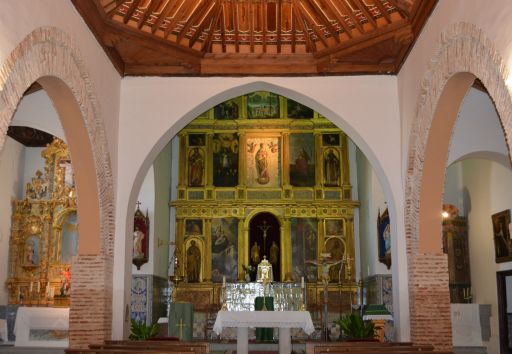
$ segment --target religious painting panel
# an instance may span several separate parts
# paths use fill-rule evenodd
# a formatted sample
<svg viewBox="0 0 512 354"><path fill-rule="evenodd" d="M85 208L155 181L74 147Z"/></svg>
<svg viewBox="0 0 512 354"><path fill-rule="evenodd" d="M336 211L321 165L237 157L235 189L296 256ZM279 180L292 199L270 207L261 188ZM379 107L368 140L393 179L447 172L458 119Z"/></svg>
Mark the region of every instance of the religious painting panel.
<svg viewBox="0 0 512 354"><path fill-rule="evenodd" d="M188 171L188 185L191 187L200 187L204 186L205 182L205 152L204 148L196 147L191 147L188 151L187 157Z"/></svg>
<svg viewBox="0 0 512 354"><path fill-rule="evenodd" d="M292 273L293 281L297 282L301 281L302 276L308 282L317 282L317 272L316 265L307 261L317 261L317 227L318 223L317 219L311 218L291 218L291 225L292 251L292 263L293 271Z"/></svg>
<svg viewBox="0 0 512 354"><path fill-rule="evenodd" d="M238 220L235 218L225 218L221 219L212 219L211 225L212 245L212 282L222 282L224 275L228 281L236 281L237 279L238 242Z"/></svg>
<svg viewBox="0 0 512 354"><path fill-rule="evenodd" d="M146 210L146 215L143 214L139 206L141 203L137 201L137 210L135 211L134 218L133 246L132 255L132 263L137 266L138 271L142 265L148 261L149 255L149 226L150 228L149 217Z"/></svg>
<svg viewBox="0 0 512 354"><path fill-rule="evenodd" d="M238 134L234 133L219 133L213 135L213 184L217 187L233 187L238 185L238 173L239 151L239 141Z"/></svg>
<svg viewBox="0 0 512 354"><path fill-rule="evenodd" d="M342 237L336 236L325 237L324 244L324 252L330 255L330 260L335 263L343 259L346 254L346 246L344 241ZM342 263L332 265L329 269L329 282L340 282L345 279L345 274L342 274Z"/></svg>
<svg viewBox="0 0 512 354"><path fill-rule="evenodd" d="M223 120L230 120L239 119L242 105L242 96L223 102L213 108L214 114L214 119Z"/></svg>
<svg viewBox="0 0 512 354"><path fill-rule="evenodd" d="M343 236L345 235L344 230L344 220L340 219L326 219L325 222L325 233L326 237L329 236Z"/></svg>
<svg viewBox="0 0 512 354"><path fill-rule="evenodd" d="M276 119L280 118L280 111L279 96L273 93L265 91L258 91L247 95L247 108L248 118L253 119Z"/></svg>
<svg viewBox="0 0 512 354"><path fill-rule="evenodd" d="M189 134L188 137L188 143L189 147L201 147L206 145L206 135L204 134Z"/></svg>
<svg viewBox="0 0 512 354"><path fill-rule="evenodd" d="M247 172L246 170L247 178L246 183L247 187L280 187L281 179L280 139L276 137L274 138L247 138L246 162Z"/></svg>
<svg viewBox="0 0 512 354"><path fill-rule="evenodd" d="M322 142L323 146L339 146L340 144L340 135L337 133L329 133L327 134L323 134L322 137Z"/></svg>
<svg viewBox="0 0 512 354"><path fill-rule="evenodd" d="M288 118L297 119L311 119L314 117L314 113L313 109L310 108L290 99L287 99L287 116Z"/></svg>
<svg viewBox="0 0 512 354"><path fill-rule="evenodd" d="M77 212L70 212L67 216L62 226L61 244L60 255L60 263L71 264L72 258L74 256L77 254L78 246L78 227Z"/></svg>
<svg viewBox="0 0 512 354"><path fill-rule="evenodd" d="M204 243L199 237L193 236L188 239L185 245L186 249L186 281L189 283L197 283L202 281L202 273L204 257Z"/></svg>
<svg viewBox="0 0 512 354"><path fill-rule="evenodd" d="M25 241L23 259L22 263L24 267L35 267L39 266L40 260L40 249L41 251L40 238L35 235L30 235Z"/></svg>
<svg viewBox="0 0 512 354"><path fill-rule="evenodd" d="M391 263L391 243L390 222L389 215L387 207L381 216L380 211L379 212L377 224L378 232L378 253L380 262L386 264L387 268L390 269Z"/></svg>
<svg viewBox="0 0 512 354"><path fill-rule="evenodd" d="M509 227L511 220L511 214L509 209L500 212L492 215L493 232L495 251L495 261L498 263L510 261L512 260L512 242L510 238Z"/></svg>
<svg viewBox="0 0 512 354"><path fill-rule="evenodd" d="M201 219L187 219L185 222L185 238L189 236L200 236L204 235L203 230L203 220Z"/></svg>
<svg viewBox="0 0 512 354"><path fill-rule="evenodd" d="M291 134L289 138L289 148L290 164L289 168L290 172L290 184L293 186L306 187L315 185L315 149L314 151L315 143L313 134Z"/></svg>
<svg viewBox="0 0 512 354"><path fill-rule="evenodd" d="M335 148L328 148L324 150L323 159L324 185L328 187L340 187L340 177L341 173L340 156L339 150Z"/></svg>

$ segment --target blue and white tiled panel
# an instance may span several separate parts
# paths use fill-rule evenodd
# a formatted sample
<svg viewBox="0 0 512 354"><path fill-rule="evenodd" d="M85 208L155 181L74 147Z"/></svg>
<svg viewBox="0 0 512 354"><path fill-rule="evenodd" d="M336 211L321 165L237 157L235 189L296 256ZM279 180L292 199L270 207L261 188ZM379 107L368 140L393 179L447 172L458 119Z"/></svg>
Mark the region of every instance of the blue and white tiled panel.
<svg viewBox="0 0 512 354"><path fill-rule="evenodd" d="M148 324L152 323L151 322L151 312L152 308L151 306L150 299L152 299L151 275L132 275L131 293L130 310L130 318L140 323L141 322Z"/></svg>

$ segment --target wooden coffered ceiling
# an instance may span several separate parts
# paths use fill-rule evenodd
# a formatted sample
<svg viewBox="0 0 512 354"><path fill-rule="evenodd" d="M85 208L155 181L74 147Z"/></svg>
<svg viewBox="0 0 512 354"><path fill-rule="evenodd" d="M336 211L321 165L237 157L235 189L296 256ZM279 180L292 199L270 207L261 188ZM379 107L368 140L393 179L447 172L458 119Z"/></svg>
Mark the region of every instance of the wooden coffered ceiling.
<svg viewBox="0 0 512 354"><path fill-rule="evenodd" d="M121 75L309 75L372 74L396 74L420 31L436 4L438 0L71 0L98 40Z"/></svg>

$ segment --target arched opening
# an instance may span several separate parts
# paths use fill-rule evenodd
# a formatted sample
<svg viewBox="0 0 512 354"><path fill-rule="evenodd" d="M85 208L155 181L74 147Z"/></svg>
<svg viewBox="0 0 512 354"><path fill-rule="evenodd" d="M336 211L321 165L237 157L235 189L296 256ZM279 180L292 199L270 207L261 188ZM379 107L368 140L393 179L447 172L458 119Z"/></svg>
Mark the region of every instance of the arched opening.
<svg viewBox="0 0 512 354"><path fill-rule="evenodd" d="M69 337L70 346L78 347L83 345L92 338L100 340L109 338L111 333L110 313L111 295L111 286L109 277L99 276L95 278L90 277L92 267L98 268L98 274L109 273L112 260L107 258L112 249L113 224L111 218L113 207L113 200L111 174L105 138L94 95L81 61L76 54L68 38L56 28L39 28L27 36L11 54L2 69L5 74L1 86L0 98L3 108L0 120L5 123L1 136L2 148L5 141L5 133L24 92L36 81L40 84L50 98L64 129L73 161L76 185L78 225L78 232L81 236L78 242L78 255L72 257L73 281L71 289L73 298L70 308ZM83 323L89 320L96 325L85 335ZM69 254L62 249L57 253L59 257L69 258ZM93 307L88 300L92 294L97 299ZM48 51L52 51L54 60L50 61L46 60ZM74 248L75 244L68 244L69 248ZM40 285L40 289L45 290L45 285ZM95 140L95 144L91 144L91 140Z"/></svg>
<svg viewBox="0 0 512 354"><path fill-rule="evenodd" d="M406 213L408 252L410 266L409 281L409 290L411 306L411 340L420 343L432 343L439 349L452 347L452 328L447 256L442 253L441 212L442 208L444 179L450 144L450 139L461 104L476 76L483 83L495 105L507 141L510 133L506 123L511 110L510 96L505 85L503 65L492 44L481 30L466 23L459 23L446 31L437 54L431 61L431 65L424 79L424 89L418 102L417 115L411 136L407 182ZM435 325L420 325L430 318Z"/></svg>
<svg viewBox="0 0 512 354"><path fill-rule="evenodd" d="M281 263L282 259L281 254L281 237L279 220L271 213L263 212L256 215L250 220L249 227L249 244L251 245L249 253L249 257L251 266L257 267L261 260L266 259L272 264L273 277L274 281L280 282L282 280L281 273ZM254 278L251 274L251 280L254 281Z"/></svg>
<svg viewBox="0 0 512 354"><path fill-rule="evenodd" d="M170 243L170 254L178 256L180 269L169 268L169 273L179 272L182 279L191 278L186 265L191 240L201 245L201 281L179 283L177 293L180 300L192 302L200 298L199 292L207 288L214 298L203 299L207 305L220 306L215 298L224 279L229 285L245 279L246 268L251 262L253 240L251 236L251 219L263 212L270 212L279 222L275 228L281 232L276 246L280 249L280 281L288 279L300 286L302 276L312 289L311 303L322 296L319 270L315 264L320 254L329 254L333 262L346 259L350 266L333 266L329 287L333 316L339 316L339 311L351 311L351 301L360 301L354 280L384 273L391 283L391 270L377 261L377 250L376 221L379 208L384 212L388 200L393 221L396 216L393 200L385 197L385 190L370 162L344 132L322 115L294 100L268 91L251 91L249 85L242 94L217 103L199 115L168 141L174 183L170 186L171 202ZM369 245L365 250L373 253L363 265L355 250L360 248L359 241L354 242L354 223L360 224L356 203L345 204L356 195L355 186L349 187L359 173L364 176L365 198L372 199L371 188L380 190L378 200L372 200L371 209L364 217L365 236ZM273 108L257 109L258 104L250 99L257 93L264 103L276 101L275 107L280 107L282 114L276 116ZM257 156L261 148L275 159L258 167ZM288 117L288 105L298 107L305 117ZM352 278L351 286L344 288L338 284ZM280 122L291 125L285 132L276 124ZM315 122L322 123L327 130L313 129ZM393 303L392 287L387 290L387 300ZM267 248L269 257L272 244L264 245L261 241L260 249ZM209 338L206 328L199 338ZM362 170L357 172L356 160ZM343 300L338 301L341 288ZM272 117L253 117L260 114ZM231 117L238 111L241 116ZM327 206L318 209L317 204ZM345 293L350 287L351 295ZM205 315L197 314L198 319Z"/></svg>

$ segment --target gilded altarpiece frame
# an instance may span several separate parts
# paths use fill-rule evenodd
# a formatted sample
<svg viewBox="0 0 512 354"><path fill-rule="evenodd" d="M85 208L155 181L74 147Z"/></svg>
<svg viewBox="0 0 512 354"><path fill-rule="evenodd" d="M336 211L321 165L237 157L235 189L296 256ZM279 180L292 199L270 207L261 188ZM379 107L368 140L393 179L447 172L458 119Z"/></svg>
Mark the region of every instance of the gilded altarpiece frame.
<svg viewBox="0 0 512 354"><path fill-rule="evenodd" d="M219 297L223 276L229 282L245 280L244 266L249 265L249 223L254 216L262 212L272 213L280 221L281 281L299 281L303 271L294 269L293 245L297 239L297 222L304 220L315 225L313 229L316 248L309 257L320 259L326 247L337 257L346 253L348 262L344 269L343 284L339 284L338 276L328 285L329 299L342 293L356 294L357 288L354 272L355 262L353 214L359 203L352 199L348 158L348 137L327 119L314 112L312 117L305 117L309 112L288 116L288 111L295 111L297 107L290 107L286 98L279 96L279 115L272 118L249 116L248 107L255 107L247 94L231 101L239 105L238 118L233 117L230 105L219 106L216 114L213 108L193 121L179 133L179 166L186 166L179 171L177 199L170 202L170 206L176 208L176 246L181 252L181 263L186 262L186 252L192 239L204 242L205 253L201 258L201 282L179 283L178 299L192 301L196 307L204 307L199 298L211 305L219 306ZM298 157L290 151L290 139L292 135L312 136L308 144L311 149L311 161L315 160L313 185L293 186L290 182L290 166ZM213 259L218 250L213 248L219 237L218 225L229 218L236 252L236 266L231 267L229 272L223 272L220 259ZM215 174L223 157L218 155L221 137L234 137L224 141L225 149L238 153L238 170L237 183L233 185L217 183ZM204 148L204 186L191 186L189 182L188 156L190 149L195 147ZM321 271L312 264L307 271L313 275L306 278L308 285L308 308L321 307L323 286L319 280ZM275 162L267 169L279 179L265 183L257 183L256 156L262 145ZM203 234L194 239L187 231L189 220L202 220ZM336 157L333 165L340 169L329 182L325 177L327 159L331 152ZM342 231L333 233L325 230L330 222L339 223ZM205 145L191 144L190 135L204 136ZM179 275L186 277L186 267L181 267ZM345 298L343 306L350 303Z"/></svg>
<svg viewBox="0 0 512 354"><path fill-rule="evenodd" d="M62 140L55 138L41 154L45 161L44 173L38 170L30 183L26 185L25 199L19 200L13 200L13 210L11 232L9 243L9 276L7 283L9 304L14 304L34 306L69 306L69 278L72 257L77 254L78 239L76 205L76 194L68 147Z"/></svg>

